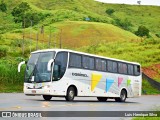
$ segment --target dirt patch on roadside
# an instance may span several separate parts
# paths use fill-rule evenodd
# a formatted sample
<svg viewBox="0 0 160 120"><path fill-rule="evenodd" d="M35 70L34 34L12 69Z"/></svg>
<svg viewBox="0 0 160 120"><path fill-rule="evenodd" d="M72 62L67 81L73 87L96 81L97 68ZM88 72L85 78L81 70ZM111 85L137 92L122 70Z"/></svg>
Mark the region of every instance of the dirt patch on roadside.
<svg viewBox="0 0 160 120"><path fill-rule="evenodd" d="M151 78L154 79L158 78L159 80L160 78L160 64L154 64L154 65L147 67L143 67L142 70L144 73L145 74Z"/></svg>

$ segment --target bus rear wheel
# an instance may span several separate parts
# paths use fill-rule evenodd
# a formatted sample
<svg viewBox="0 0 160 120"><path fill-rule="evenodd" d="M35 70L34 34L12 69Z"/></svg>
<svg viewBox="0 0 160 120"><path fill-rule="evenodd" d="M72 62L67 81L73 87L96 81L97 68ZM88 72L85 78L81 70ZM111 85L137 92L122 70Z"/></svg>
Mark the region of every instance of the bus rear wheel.
<svg viewBox="0 0 160 120"><path fill-rule="evenodd" d="M103 102L107 101L107 97L97 97L98 101Z"/></svg>
<svg viewBox="0 0 160 120"><path fill-rule="evenodd" d="M115 98L115 101L118 102L125 102L126 98L127 98L127 94L125 90L122 90L119 98Z"/></svg>
<svg viewBox="0 0 160 120"><path fill-rule="evenodd" d="M76 93L75 94L75 89L73 87L69 87L67 91L67 95L65 97L66 101L73 101Z"/></svg>
<svg viewBox="0 0 160 120"><path fill-rule="evenodd" d="M49 101L51 100L52 96L48 95L43 95L44 100Z"/></svg>

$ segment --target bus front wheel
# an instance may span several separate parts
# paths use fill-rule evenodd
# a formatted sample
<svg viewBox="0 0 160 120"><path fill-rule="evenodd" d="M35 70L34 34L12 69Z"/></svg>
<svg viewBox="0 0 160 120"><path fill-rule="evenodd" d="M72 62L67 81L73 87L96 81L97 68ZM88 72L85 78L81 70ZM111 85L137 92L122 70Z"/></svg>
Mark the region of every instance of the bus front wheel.
<svg viewBox="0 0 160 120"><path fill-rule="evenodd" d="M119 98L115 98L115 101L118 102L125 102L126 98L127 98L127 94L125 90L122 90Z"/></svg>
<svg viewBox="0 0 160 120"><path fill-rule="evenodd" d="M48 95L43 95L44 100L48 101L51 100L52 96Z"/></svg>
<svg viewBox="0 0 160 120"><path fill-rule="evenodd" d="M67 91L67 95L65 97L66 101L73 101L75 96L75 89L73 87L69 87Z"/></svg>

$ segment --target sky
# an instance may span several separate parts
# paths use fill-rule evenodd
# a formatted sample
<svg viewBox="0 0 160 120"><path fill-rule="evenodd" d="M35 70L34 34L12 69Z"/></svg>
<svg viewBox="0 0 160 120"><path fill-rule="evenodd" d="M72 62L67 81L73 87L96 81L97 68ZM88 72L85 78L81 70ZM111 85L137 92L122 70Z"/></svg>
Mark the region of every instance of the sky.
<svg viewBox="0 0 160 120"><path fill-rule="evenodd" d="M137 2L137 1L141 1L141 5L149 5L160 6L160 0L96 0L94 1L98 1L106 3L110 3L121 4L127 4L138 5Z"/></svg>

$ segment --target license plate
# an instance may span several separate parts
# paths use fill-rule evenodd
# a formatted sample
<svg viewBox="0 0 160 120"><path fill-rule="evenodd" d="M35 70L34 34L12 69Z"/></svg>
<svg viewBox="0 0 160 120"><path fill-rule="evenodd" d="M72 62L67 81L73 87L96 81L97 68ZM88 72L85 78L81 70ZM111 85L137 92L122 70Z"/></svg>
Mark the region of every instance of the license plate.
<svg viewBox="0 0 160 120"><path fill-rule="evenodd" d="M32 93L36 93L36 90L32 90Z"/></svg>

